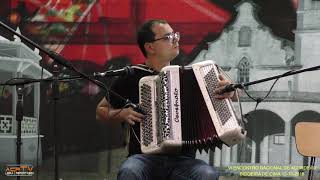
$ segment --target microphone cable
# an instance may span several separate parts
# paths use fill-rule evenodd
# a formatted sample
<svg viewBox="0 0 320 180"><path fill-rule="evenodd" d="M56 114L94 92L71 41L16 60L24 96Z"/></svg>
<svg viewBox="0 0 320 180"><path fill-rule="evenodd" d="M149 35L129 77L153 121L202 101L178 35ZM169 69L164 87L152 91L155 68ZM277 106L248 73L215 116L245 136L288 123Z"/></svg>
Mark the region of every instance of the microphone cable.
<svg viewBox="0 0 320 180"><path fill-rule="evenodd" d="M284 73L274 81L270 88L265 96L261 98L261 97L256 98L250 95L248 91L244 88L243 89L247 96L251 99L256 102L256 106L255 106L254 110L256 110L259 104L265 100L270 94L275 85L278 81L279 79L283 77L289 73L293 72L295 70L292 70Z"/></svg>

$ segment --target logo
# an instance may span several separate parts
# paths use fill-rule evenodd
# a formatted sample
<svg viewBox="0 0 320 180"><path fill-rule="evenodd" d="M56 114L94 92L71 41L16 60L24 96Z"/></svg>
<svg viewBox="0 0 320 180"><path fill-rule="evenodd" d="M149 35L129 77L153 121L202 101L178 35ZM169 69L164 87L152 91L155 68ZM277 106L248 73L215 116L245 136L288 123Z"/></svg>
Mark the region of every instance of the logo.
<svg viewBox="0 0 320 180"><path fill-rule="evenodd" d="M174 107L175 115L174 120L175 122L179 122L180 121L179 112L180 108L179 110L179 92L177 88L175 88L174 93L175 102L174 103Z"/></svg>
<svg viewBox="0 0 320 180"><path fill-rule="evenodd" d="M7 165L6 169L5 170L5 175L8 176L30 176L34 175L34 169L32 165L27 164L23 164L19 165L14 164L12 165Z"/></svg>

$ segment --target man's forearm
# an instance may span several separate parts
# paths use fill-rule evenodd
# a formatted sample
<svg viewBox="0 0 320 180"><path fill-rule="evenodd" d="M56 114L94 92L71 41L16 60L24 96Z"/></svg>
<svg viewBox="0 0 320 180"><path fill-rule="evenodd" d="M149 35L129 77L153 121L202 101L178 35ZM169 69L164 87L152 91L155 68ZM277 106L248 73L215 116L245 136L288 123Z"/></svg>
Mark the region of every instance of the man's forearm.
<svg viewBox="0 0 320 180"><path fill-rule="evenodd" d="M98 107L96 113L96 119L103 121L111 122L113 123L117 122L121 122L124 120L121 117L120 112L121 114L122 109L116 109L104 107Z"/></svg>

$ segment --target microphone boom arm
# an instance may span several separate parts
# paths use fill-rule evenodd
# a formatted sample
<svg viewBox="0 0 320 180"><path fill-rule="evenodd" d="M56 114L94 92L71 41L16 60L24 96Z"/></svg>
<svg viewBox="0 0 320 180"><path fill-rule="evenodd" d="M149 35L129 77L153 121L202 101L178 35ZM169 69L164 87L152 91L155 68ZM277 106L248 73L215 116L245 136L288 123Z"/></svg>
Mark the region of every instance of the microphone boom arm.
<svg viewBox="0 0 320 180"><path fill-rule="evenodd" d="M2 26L13 34L17 36L39 50L47 55L51 58L57 63L77 73L80 77L89 81L97 85L101 88L107 91L108 91L114 95L118 98L125 102L129 101L126 99L121 96L107 87L102 83L85 74L80 71L78 71L75 67L74 68L70 62L69 62L62 56L53 51L45 49L23 35L17 32L10 27L5 24L1 21L0 22L0 26Z"/></svg>
<svg viewBox="0 0 320 180"><path fill-rule="evenodd" d="M266 78L250 82L244 83L230 84L228 85L223 89L219 92L219 94L223 94L223 93L235 91L237 89L243 89L245 87L256 84L272 80L277 79L284 77L290 76L296 74L303 73L301 72L315 71L320 69L320 65L316 66L315 66L298 70L296 71L290 71L280 75L273 76Z"/></svg>

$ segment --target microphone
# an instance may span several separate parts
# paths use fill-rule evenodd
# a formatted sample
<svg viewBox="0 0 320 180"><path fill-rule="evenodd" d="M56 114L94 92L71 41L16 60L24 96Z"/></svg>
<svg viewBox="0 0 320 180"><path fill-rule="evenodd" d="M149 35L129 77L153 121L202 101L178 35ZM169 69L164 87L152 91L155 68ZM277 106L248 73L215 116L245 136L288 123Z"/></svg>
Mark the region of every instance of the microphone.
<svg viewBox="0 0 320 180"><path fill-rule="evenodd" d="M235 88L235 84L231 84L227 85L217 93L220 94L220 95L225 93L235 91L236 87Z"/></svg>
<svg viewBox="0 0 320 180"><path fill-rule="evenodd" d="M244 89L244 84L242 83L238 84L231 84L227 85L217 93L219 94L223 94L229 92L235 91L237 89Z"/></svg>
<svg viewBox="0 0 320 180"><path fill-rule="evenodd" d="M121 69L115 70L111 70L103 72L94 72L94 77L98 77L111 76L121 76L132 75L134 71L133 68L132 68L128 66L125 67Z"/></svg>
<svg viewBox="0 0 320 180"><path fill-rule="evenodd" d="M30 78L15 78L11 79L7 81L3 84L0 82L1 85L7 85L11 86L18 85L23 85L31 83L37 82L37 80Z"/></svg>

